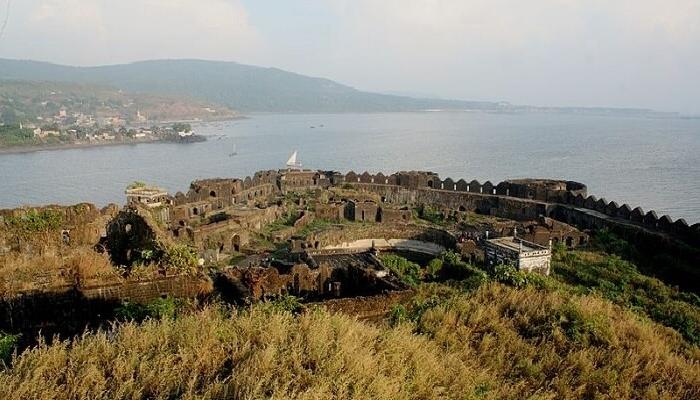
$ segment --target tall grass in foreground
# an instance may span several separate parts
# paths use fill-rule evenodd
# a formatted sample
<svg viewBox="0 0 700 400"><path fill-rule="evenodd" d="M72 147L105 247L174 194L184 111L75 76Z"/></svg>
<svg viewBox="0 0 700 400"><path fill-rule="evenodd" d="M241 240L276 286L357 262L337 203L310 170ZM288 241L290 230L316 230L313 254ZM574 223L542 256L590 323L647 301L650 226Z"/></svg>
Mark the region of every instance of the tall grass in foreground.
<svg viewBox="0 0 700 400"><path fill-rule="evenodd" d="M14 359L12 367L0 373L0 399L255 399L259 398L340 399L534 398L543 399L580 398L649 398L694 399L700 397L700 350L685 343L677 333L592 296L573 296L526 287L520 290L491 282L468 294L440 285L427 285L418 296L437 298L412 322L400 323L395 326L366 324L342 315L313 310L297 317L264 304L236 314L224 309L212 308L176 319L148 320L142 324L126 323L109 332L87 334L71 344L66 342L40 346Z"/></svg>

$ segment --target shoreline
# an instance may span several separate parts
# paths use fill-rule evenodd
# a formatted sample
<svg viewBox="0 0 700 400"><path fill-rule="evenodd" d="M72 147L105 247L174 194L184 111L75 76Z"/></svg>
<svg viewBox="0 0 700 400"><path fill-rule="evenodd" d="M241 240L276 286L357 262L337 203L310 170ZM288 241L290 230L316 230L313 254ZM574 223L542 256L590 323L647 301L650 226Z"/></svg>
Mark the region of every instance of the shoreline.
<svg viewBox="0 0 700 400"><path fill-rule="evenodd" d="M17 146L19 147L0 148L0 155L23 154L42 151L53 151L77 149L87 148L120 146L144 144L169 143L177 143L172 141L161 139L156 139L154 140L144 140L125 142L101 143L71 143L55 145Z"/></svg>
<svg viewBox="0 0 700 400"><path fill-rule="evenodd" d="M149 140L136 140L115 142L103 143L76 143L54 144L48 144L8 147L0 147L0 156L4 155L19 154L24 154L43 151L52 151L78 149L100 147L106 147L132 145L145 144L169 143L182 144L189 144L194 142L184 142L180 143L175 141L164 139L153 139ZM235 116L230 118L215 119L195 121L196 120L186 120L162 122L159 124L169 124L181 122L185 122L195 124L228 121L234 121L249 118L245 116ZM204 141L208 140L208 136L198 135L206 139Z"/></svg>

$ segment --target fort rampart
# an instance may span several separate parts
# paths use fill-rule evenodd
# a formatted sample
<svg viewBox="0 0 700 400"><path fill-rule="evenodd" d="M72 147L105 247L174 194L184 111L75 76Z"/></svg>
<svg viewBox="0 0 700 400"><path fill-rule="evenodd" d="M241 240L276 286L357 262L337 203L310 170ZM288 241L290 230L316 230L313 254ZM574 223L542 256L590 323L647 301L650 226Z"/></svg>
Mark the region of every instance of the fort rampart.
<svg viewBox="0 0 700 400"><path fill-rule="evenodd" d="M695 245L700 244L700 223L689 226L684 219L674 220L667 215L659 216L652 210L646 212L640 207L633 208L627 204L621 204L588 194L586 186L579 182L529 179L504 181L495 185L489 181L482 184L476 180L468 182L462 178L456 181L450 178L441 180L437 174L426 172L401 172L391 175L362 173L358 174L351 171L344 176L343 182L379 194L386 202L407 204L424 203L519 220L535 219L540 215L551 217L585 228L599 228L621 225L628 229L640 228L648 231L666 234Z"/></svg>

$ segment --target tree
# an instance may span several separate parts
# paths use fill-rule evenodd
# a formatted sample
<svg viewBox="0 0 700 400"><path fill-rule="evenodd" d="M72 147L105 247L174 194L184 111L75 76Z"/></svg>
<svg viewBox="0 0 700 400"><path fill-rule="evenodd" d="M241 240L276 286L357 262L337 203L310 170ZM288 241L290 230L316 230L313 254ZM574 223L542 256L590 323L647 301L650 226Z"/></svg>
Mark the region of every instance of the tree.
<svg viewBox="0 0 700 400"><path fill-rule="evenodd" d="M0 114L0 118L4 124L9 125L16 125L19 123L16 111L12 108L6 107L2 112L2 114Z"/></svg>

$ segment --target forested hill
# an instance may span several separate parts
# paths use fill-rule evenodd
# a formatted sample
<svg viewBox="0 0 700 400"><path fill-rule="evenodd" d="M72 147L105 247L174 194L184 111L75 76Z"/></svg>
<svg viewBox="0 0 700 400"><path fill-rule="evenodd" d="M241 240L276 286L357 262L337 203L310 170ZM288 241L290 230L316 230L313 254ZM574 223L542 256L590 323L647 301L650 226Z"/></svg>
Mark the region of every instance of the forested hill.
<svg viewBox="0 0 700 400"><path fill-rule="evenodd" d="M0 59L0 77L6 79L76 82L81 83L106 84L130 91L193 96L208 101L225 105L240 111L292 112L407 111L430 109L498 109L498 103L429 99L419 99L401 96L379 94L360 91L327 79L309 77L273 68L266 68L229 62L194 60L163 60L136 62L131 64L91 67L75 67L32 61Z"/></svg>

